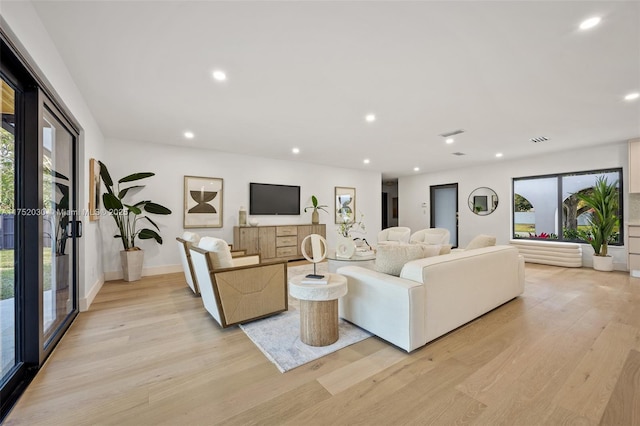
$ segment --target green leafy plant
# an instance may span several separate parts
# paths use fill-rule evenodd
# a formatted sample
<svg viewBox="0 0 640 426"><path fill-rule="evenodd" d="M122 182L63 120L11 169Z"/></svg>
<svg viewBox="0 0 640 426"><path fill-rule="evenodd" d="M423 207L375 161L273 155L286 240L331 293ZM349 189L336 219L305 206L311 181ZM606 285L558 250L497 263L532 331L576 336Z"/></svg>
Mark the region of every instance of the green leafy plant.
<svg viewBox="0 0 640 426"><path fill-rule="evenodd" d="M143 212L161 215L167 215L171 214L171 210L159 204L147 200L138 202L134 204L127 204L122 201L129 191L135 188L143 188L145 185L135 185L126 187L121 189L119 185L141 180L155 175L154 173L148 172L135 173L124 177L119 180L116 188L105 164L99 161L100 167L100 176L107 190L103 195L103 203L104 207L114 219L119 230L118 234L114 235L114 238L120 238L123 244L124 250L139 250L135 244L136 237L140 239L153 239L160 244L164 243L158 232L148 228L137 229L138 221L145 221L151 224L158 231L160 230L156 223L149 217L143 214Z"/></svg>
<svg viewBox="0 0 640 426"><path fill-rule="evenodd" d="M347 238L352 238L352 232L362 233L366 230L363 220L365 216L361 213L359 221L356 221L346 214L342 216L342 221L339 225L337 229L340 235Z"/></svg>
<svg viewBox="0 0 640 426"><path fill-rule="evenodd" d="M618 195L617 181L610 184L605 176L599 176L596 180L592 193L576 193L577 197L582 201L590 208L589 217L590 233L581 235L593 248L596 256L608 256L608 244L614 234L619 222L618 213L619 208L618 203L619 196Z"/></svg>
<svg viewBox="0 0 640 426"><path fill-rule="evenodd" d="M326 205L319 205L318 201L315 195L312 195L311 199L312 203L312 206L309 206L305 207L304 212L307 212L308 209L313 209L314 212L317 212L318 210L322 210L328 213L329 212L325 209L329 207Z"/></svg>

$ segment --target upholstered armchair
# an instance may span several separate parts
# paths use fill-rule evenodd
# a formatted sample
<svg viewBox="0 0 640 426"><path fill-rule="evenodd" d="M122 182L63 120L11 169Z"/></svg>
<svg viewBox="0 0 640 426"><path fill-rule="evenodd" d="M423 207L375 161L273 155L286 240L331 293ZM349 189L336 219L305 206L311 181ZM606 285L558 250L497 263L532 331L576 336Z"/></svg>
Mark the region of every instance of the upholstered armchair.
<svg viewBox="0 0 640 426"><path fill-rule="evenodd" d="M450 236L450 230L443 228L426 228L418 231L412 234L410 238L410 243L419 243L437 245L444 245L449 244Z"/></svg>
<svg viewBox="0 0 640 426"><path fill-rule="evenodd" d="M394 244L409 243L409 239L411 234L410 228L406 227L391 227L383 230L378 233L377 241L379 245L382 244Z"/></svg>
<svg viewBox="0 0 640 426"><path fill-rule="evenodd" d="M178 245L178 249L183 267L186 282L196 296L200 294L196 278L195 277L191 261L190 248L192 244L198 245L200 238L198 234L191 232L183 232L182 238L178 237L176 238Z"/></svg>
<svg viewBox="0 0 640 426"><path fill-rule="evenodd" d="M278 261L261 263L259 255L232 256L229 246L225 241L210 237L203 237L197 247L191 245L190 252L194 273L198 283L204 307L223 328L276 314L288 310L287 273L287 261Z"/></svg>
<svg viewBox="0 0 640 426"><path fill-rule="evenodd" d="M177 237L178 249L183 267L186 282L195 295L200 295L197 279L193 267L191 259L190 247L193 245L197 246L200 240L200 236L196 233L185 231L182 237ZM245 250L236 250L231 252L232 257L237 257L245 255Z"/></svg>

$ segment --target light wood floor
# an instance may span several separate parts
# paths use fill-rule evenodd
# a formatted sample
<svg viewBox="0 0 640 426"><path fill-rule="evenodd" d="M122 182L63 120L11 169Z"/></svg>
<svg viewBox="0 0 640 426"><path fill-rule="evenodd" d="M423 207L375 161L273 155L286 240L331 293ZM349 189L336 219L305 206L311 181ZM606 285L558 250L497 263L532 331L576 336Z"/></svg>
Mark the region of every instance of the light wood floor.
<svg viewBox="0 0 640 426"><path fill-rule="evenodd" d="M536 425L575 424L640 425L640 281L620 272L607 273L527 264L525 295L410 354L373 337L282 375L238 328L220 329L187 287L181 274L145 278L137 283L110 282L105 285L88 312L81 314L7 419L7 425L72 425L105 424L129 425L238 424L421 424Z"/></svg>

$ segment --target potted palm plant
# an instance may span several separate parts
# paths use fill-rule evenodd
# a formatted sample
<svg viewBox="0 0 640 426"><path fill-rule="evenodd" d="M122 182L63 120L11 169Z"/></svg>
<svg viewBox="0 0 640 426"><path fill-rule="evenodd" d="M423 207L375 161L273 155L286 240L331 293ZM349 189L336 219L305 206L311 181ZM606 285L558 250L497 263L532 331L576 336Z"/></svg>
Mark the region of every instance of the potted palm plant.
<svg viewBox="0 0 640 426"><path fill-rule="evenodd" d="M329 212L325 209L329 206L323 205L319 205L317 198L313 194L311 198L312 204L313 205L306 207L305 206L304 212L307 212L308 209L313 209L312 216L312 224L319 224L319 214L318 210L322 210L328 213Z"/></svg>
<svg viewBox="0 0 640 426"><path fill-rule="evenodd" d="M587 240L594 249L593 268L600 271L613 271L613 259L608 253L608 245L615 230L619 223L618 213L619 209L618 202L619 196L618 194L617 181L610 184L605 176L599 176L597 179L592 191L585 193L576 193L577 197L590 209L589 214L589 220L590 230Z"/></svg>
<svg viewBox="0 0 640 426"><path fill-rule="evenodd" d="M135 188L143 188L145 185L135 185L121 188L120 185L141 180L155 175L154 173L148 172L133 173L118 180L116 189L105 163L100 162L100 176L107 190L103 195L103 206L113 218L118 228L118 233L113 238L120 238L123 246L121 254L124 281L137 281L141 276L144 253L136 244L136 238L143 239L153 239L159 244L164 243L159 233L160 229L150 217L143 214L143 212L161 215L171 214L171 210L159 204L146 200L130 204L125 203L124 199L129 191ZM146 228L138 229L139 220L152 225L155 229Z"/></svg>

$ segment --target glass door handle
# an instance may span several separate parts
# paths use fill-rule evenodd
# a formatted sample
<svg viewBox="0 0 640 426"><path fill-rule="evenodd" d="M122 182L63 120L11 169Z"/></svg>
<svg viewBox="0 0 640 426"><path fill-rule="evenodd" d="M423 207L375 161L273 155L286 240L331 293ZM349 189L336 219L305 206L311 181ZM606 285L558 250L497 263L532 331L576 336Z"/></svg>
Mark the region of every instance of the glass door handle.
<svg viewBox="0 0 640 426"><path fill-rule="evenodd" d="M67 231L70 238L78 238L82 237L82 223L83 222L75 220L77 221L72 221L68 224L68 228Z"/></svg>

